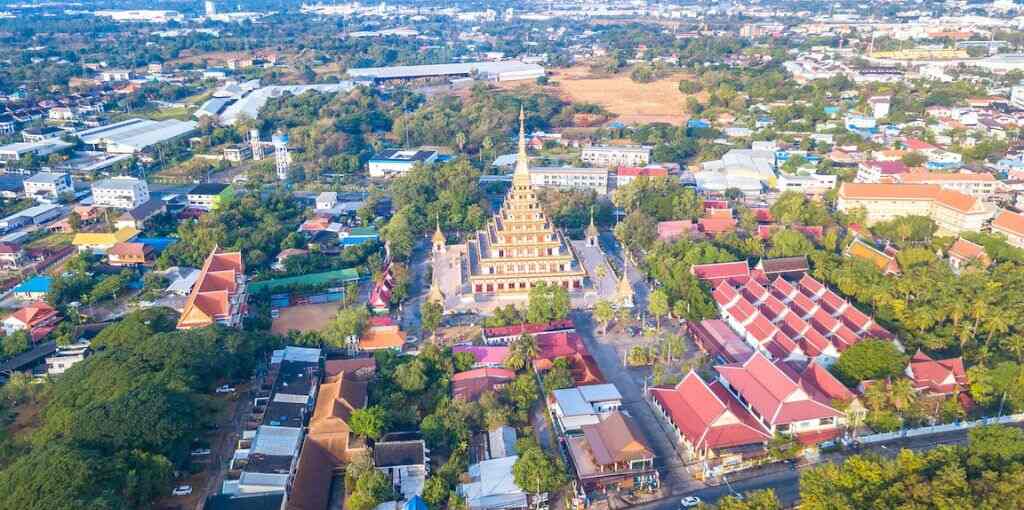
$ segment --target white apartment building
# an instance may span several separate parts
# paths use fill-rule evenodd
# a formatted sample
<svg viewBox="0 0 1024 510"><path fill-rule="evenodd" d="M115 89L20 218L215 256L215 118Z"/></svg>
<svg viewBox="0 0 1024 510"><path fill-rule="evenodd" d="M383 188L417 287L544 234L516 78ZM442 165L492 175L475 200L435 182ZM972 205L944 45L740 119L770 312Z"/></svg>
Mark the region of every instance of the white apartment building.
<svg viewBox="0 0 1024 510"><path fill-rule="evenodd" d="M65 193L72 193L73 189L72 178L70 174L44 171L36 174L24 180L23 183L25 194L29 197L43 197L51 199L56 199Z"/></svg>
<svg viewBox="0 0 1024 510"><path fill-rule="evenodd" d="M581 155L581 161L596 167L612 168L622 166L634 167L647 165L650 161L652 147L636 145L610 146L592 146L584 148Z"/></svg>
<svg viewBox="0 0 1024 510"><path fill-rule="evenodd" d="M935 184L945 188L986 200L991 198L999 189L1000 183L991 173L952 173L928 172L926 173L907 173L894 176L894 182L913 184Z"/></svg>
<svg viewBox="0 0 1024 510"><path fill-rule="evenodd" d="M604 168L554 167L536 167L530 169L531 184L535 186L565 189L593 190L600 195L605 195L608 191L608 170Z"/></svg>
<svg viewBox="0 0 1024 510"><path fill-rule="evenodd" d="M150 200L150 195L147 183L143 180L132 177L120 176L93 182L92 190L94 205L98 207L109 207L129 210L137 207Z"/></svg>

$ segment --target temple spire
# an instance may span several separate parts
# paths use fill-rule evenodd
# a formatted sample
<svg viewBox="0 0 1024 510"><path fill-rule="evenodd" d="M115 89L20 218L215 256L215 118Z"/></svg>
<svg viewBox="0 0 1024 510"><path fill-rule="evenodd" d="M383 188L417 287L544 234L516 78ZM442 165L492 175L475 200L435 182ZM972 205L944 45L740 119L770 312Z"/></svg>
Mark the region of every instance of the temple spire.
<svg viewBox="0 0 1024 510"><path fill-rule="evenodd" d="M515 172L513 178L514 184L529 184L529 171L528 158L526 149L525 128L525 115L524 108L521 106L519 117L520 124L518 150Z"/></svg>

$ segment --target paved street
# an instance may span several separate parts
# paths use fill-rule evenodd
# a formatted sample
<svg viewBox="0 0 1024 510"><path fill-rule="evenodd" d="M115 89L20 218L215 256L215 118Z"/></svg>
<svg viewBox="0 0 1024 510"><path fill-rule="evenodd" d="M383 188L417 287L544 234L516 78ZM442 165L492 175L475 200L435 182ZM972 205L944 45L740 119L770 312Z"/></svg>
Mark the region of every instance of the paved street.
<svg viewBox="0 0 1024 510"><path fill-rule="evenodd" d="M420 327L420 307L424 300L429 289L429 284L425 278L426 272L430 261L429 244L422 240L414 249L410 259L410 275L409 298L403 302L400 315L400 327L410 335L417 336L421 341L423 336Z"/></svg>
<svg viewBox="0 0 1024 510"><path fill-rule="evenodd" d="M799 500L799 478L802 471L824 462L839 462L849 456L857 453L881 455L892 458L902 449L924 451L943 445L964 444L967 440L968 430L957 430L945 433L900 440L866 447L859 452L838 452L824 456L820 461L812 465L801 465L799 469L786 465L778 464L728 475L720 485L696 489L683 495L696 495L705 502L712 503L728 495L767 489L771 489L783 505L788 508L797 504ZM673 497L635 507L644 510L675 510L679 508L679 497Z"/></svg>
<svg viewBox="0 0 1024 510"><path fill-rule="evenodd" d="M595 325L589 313L575 312L572 317L576 324L577 330L597 362L608 383L615 384L624 398L624 407L628 414L636 420L657 456L656 465L661 472L663 487L667 494L677 495L692 491L703 486L687 473L681 458L662 423L643 398L644 389L640 381L644 378L643 369L628 369L623 366L622 356L616 346L602 341L595 334Z"/></svg>

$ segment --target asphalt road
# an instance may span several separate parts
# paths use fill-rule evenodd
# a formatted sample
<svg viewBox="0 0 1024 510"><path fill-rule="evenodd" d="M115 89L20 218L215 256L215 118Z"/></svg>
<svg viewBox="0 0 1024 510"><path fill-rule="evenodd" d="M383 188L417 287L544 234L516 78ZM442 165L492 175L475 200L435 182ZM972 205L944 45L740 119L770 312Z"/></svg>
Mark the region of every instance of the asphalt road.
<svg viewBox="0 0 1024 510"><path fill-rule="evenodd" d="M829 455L816 464L805 465L798 468L778 464L726 476L724 482L716 486L710 486L683 494L696 496L706 503L714 503L725 496L767 489L772 489L784 507L791 508L799 502L799 486L800 474L805 470L824 462L839 462L852 454L876 454L892 458L902 449L924 451L943 445L965 444L968 437L968 430L958 430L945 433L899 440L863 448L860 452L841 452ZM678 510L680 496L675 496L635 507L642 510Z"/></svg>

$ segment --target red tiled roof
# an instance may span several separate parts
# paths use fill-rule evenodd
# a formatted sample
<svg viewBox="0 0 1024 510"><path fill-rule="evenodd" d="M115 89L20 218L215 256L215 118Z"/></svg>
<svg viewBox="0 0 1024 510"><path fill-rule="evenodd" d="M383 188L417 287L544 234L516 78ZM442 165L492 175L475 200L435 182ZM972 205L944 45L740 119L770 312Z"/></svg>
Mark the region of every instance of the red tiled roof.
<svg viewBox="0 0 1024 510"><path fill-rule="evenodd" d="M831 316L823 309L819 308L810 319L810 323L820 332L826 336L832 333L841 326L839 321Z"/></svg>
<svg viewBox="0 0 1024 510"><path fill-rule="evenodd" d="M580 337L574 332L555 332L553 333L544 333L535 335L535 339L538 347L538 354L534 359L534 367L543 370L547 369L552 362L558 358L567 358L572 357L578 353L587 354L588 352Z"/></svg>
<svg viewBox="0 0 1024 510"><path fill-rule="evenodd" d="M861 332L871 325L872 319L851 304L849 304L838 318L848 327L855 332Z"/></svg>
<svg viewBox="0 0 1024 510"><path fill-rule="evenodd" d="M900 161L866 161L861 163L867 167L877 169L881 175L892 175L905 173L909 170L907 166Z"/></svg>
<svg viewBox="0 0 1024 510"><path fill-rule="evenodd" d="M762 222L767 223L774 221L774 220L769 208L751 208L755 218L758 222Z"/></svg>
<svg viewBox="0 0 1024 510"><path fill-rule="evenodd" d="M992 222L992 228L1001 231L1010 233L1017 236L1024 236L1024 215L1005 210L1001 210Z"/></svg>
<svg viewBox="0 0 1024 510"><path fill-rule="evenodd" d="M32 328L37 324L51 318L58 313L55 309L43 301L37 301L19 309L10 316L16 319L22 323L28 328Z"/></svg>
<svg viewBox="0 0 1024 510"><path fill-rule="evenodd" d="M812 300L802 293L796 292L793 295L789 305L792 310L797 313L803 318L807 318L817 312L820 308Z"/></svg>
<svg viewBox="0 0 1024 510"><path fill-rule="evenodd" d="M932 150L937 148L936 146L915 138L908 138L903 142L909 150L913 151Z"/></svg>
<svg viewBox="0 0 1024 510"><path fill-rule="evenodd" d="M764 343L764 347L776 359L786 359L795 351L799 351L799 346L791 338L780 331L776 331L770 340Z"/></svg>
<svg viewBox="0 0 1024 510"><path fill-rule="evenodd" d="M950 248L947 253L950 258L957 258L963 261L967 261L978 260L982 266L986 267L990 265L991 261L985 250L982 246L962 238L958 238Z"/></svg>
<svg viewBox="0 0 1024 510"><path fill-rule="evenodd" d="M532 334L561 330L574 330L574 323L570 320L565 319L544 323L530 323L518 325L484 328L484 335L489 338L498 337L504 337L513 335Z"/></svg>
<svg viewBox="0 0 1024 510"><path fill-rule="evenodd" d="M815 401L796 383L760 353L756 353L743 364L735 364L716 366L716 371L769 423L776 425L821 418L842 416L840 412L831 407Z"/></svg>
<svg viewBox="0 0 1024 510"><path fill-rule="evenodd" d="M452 352L454 354L465 352L469 353L473 356L477 363L490 365L493 364L503 364L509 355L510 347L506 346L487 346L465 345L458 345L453 347Z"/></svg>
<svg viewBox="0 0 1024 510"><path fill-rule="evenodd" d="M772 282L771 288L776 297L783 301L788 301L793 296L795 289L792 285L782 278L777 278Z"/></svg>
<svg viewBox="0 0 1024 510"><path fill-rule="evenodd" d="M951 394L968 383L961 358L953 358L941 360L935 360L918 350L910 360L909 373L916 389L927 390L935 394Z"/></svg>
<svg viewBox="0 0 1024 510"><path fill-rule="evenodd" d="M764 315L755 312L756 314L750 322L745 326L747 331L759 344L767 341L773 337L778 332L778 328L773 325Z"/></svg>
<svg viewBox="0 0 1024 510"><path fill-rule="evenodd" d="M708 385L692 370L673 388L650 388L650 393L682 435L696 449L716 449L763 443L770 439L770 435L746 409L730 394L716 382Z"/></svg>
<svg viewBox="0 0 1024 510"><path fill-rule="evenodd" d="M730 284L723 281L716 286L711 295L718 305L724 308L729 306L739 295L737 291Z"/></svg>
<svg viewBox="0 0 1024 510"><path fill-rule="evenodd" d="M515 373L511 370L492 368L479 368L452 375L452 398L470 401L479 398L484 392L494 390L515 378Z"/></svg>
<svg viewBox="0 0 1024 510"><path fill-rule="evenodd" d="M813 297L817 297L825 290L825 286L809 275L805 273L798 283L801 290L807 295Z"/></svg>
<svg viewBox="0 0 1024 510"><path fill-rule="evenodd" d="M681 220L677 221L662 221L657 224L658 239L664 241L668 241L691 235L697 230L696 225L690 220Z"/></svg>
<svg viewBox="0 0 1024 510"><path fill-rule="evenodd" d="M776 297L774 295L768 294L760 307L760 311L770 320L776 322L785 316L787 317L794 314L787 313L790 309Z"/></svg>
<svg viewBox="0 0 1024 510"><path fill-rule="evenodd" d="M845 351L846 348L860 341L860 337L848 327L842 325L832 333L831 338L837 350L841 352Z"/></svg>
<svg viewBox="0 0 1024 510"><path fill-rule="evenodd" d="M732 232L736 229L737 221L729 218L699 218L698 223L701 231L707 234L716 235L716 234Z"/></svg>
<svg viewBox="0 0 1024 510"><path fill-rule="evenodd" d="M728 308L726 311L736 322L743 323L747 321L751 317L758 313L756 308L745 299L740 296L734 303L732 307Z"/></svg>
<svg viewBox="0 0 1024 510"><path fill-rule="evenodd" d="M752 348L722 320L714 319L713 320L691 321L687 323L687 329L690 334L701 347L712 356L720 356L728 362L741 362L746 360L753 352Z"/></svg>
<svg viewBox="0 0 1024 510"><path fill-rule="evenodd" d="M635 177L666 177L668 173L667 169L662 167L630 167L620 166L617 171L617 175L620 177L628 176Z"/></svg>
<svg viewBox="0 0 1024 510"><path fill-rule="evenodd" d="M712 284L716 284L721 281L728 280L735 284L741 285L746 282L750 275L750 270L746 261L737 261L735 262L718 263L694 265L690 267L690 272L699 279L711 282Z"/></svg>
<svg viewBox="0 0 1024 510"><path fill-rule="evenodd" d="M240 251L227 253L219 251L219 247L215 247L205 261L196 283L187 299L177 325L179 329L197 328L212 325L217 320L232 313L231 298L238 289L238 280L244 279L244 267ZM240 306L239 311L244 307Z"/></svg>
<svg viewBox="0 0 1024 510"><path fill-rule="evenodd" d="M752 303L760 303L765 297L769 295L766 289L753 279L749 279L742 289L743 296Z"/></svg>

